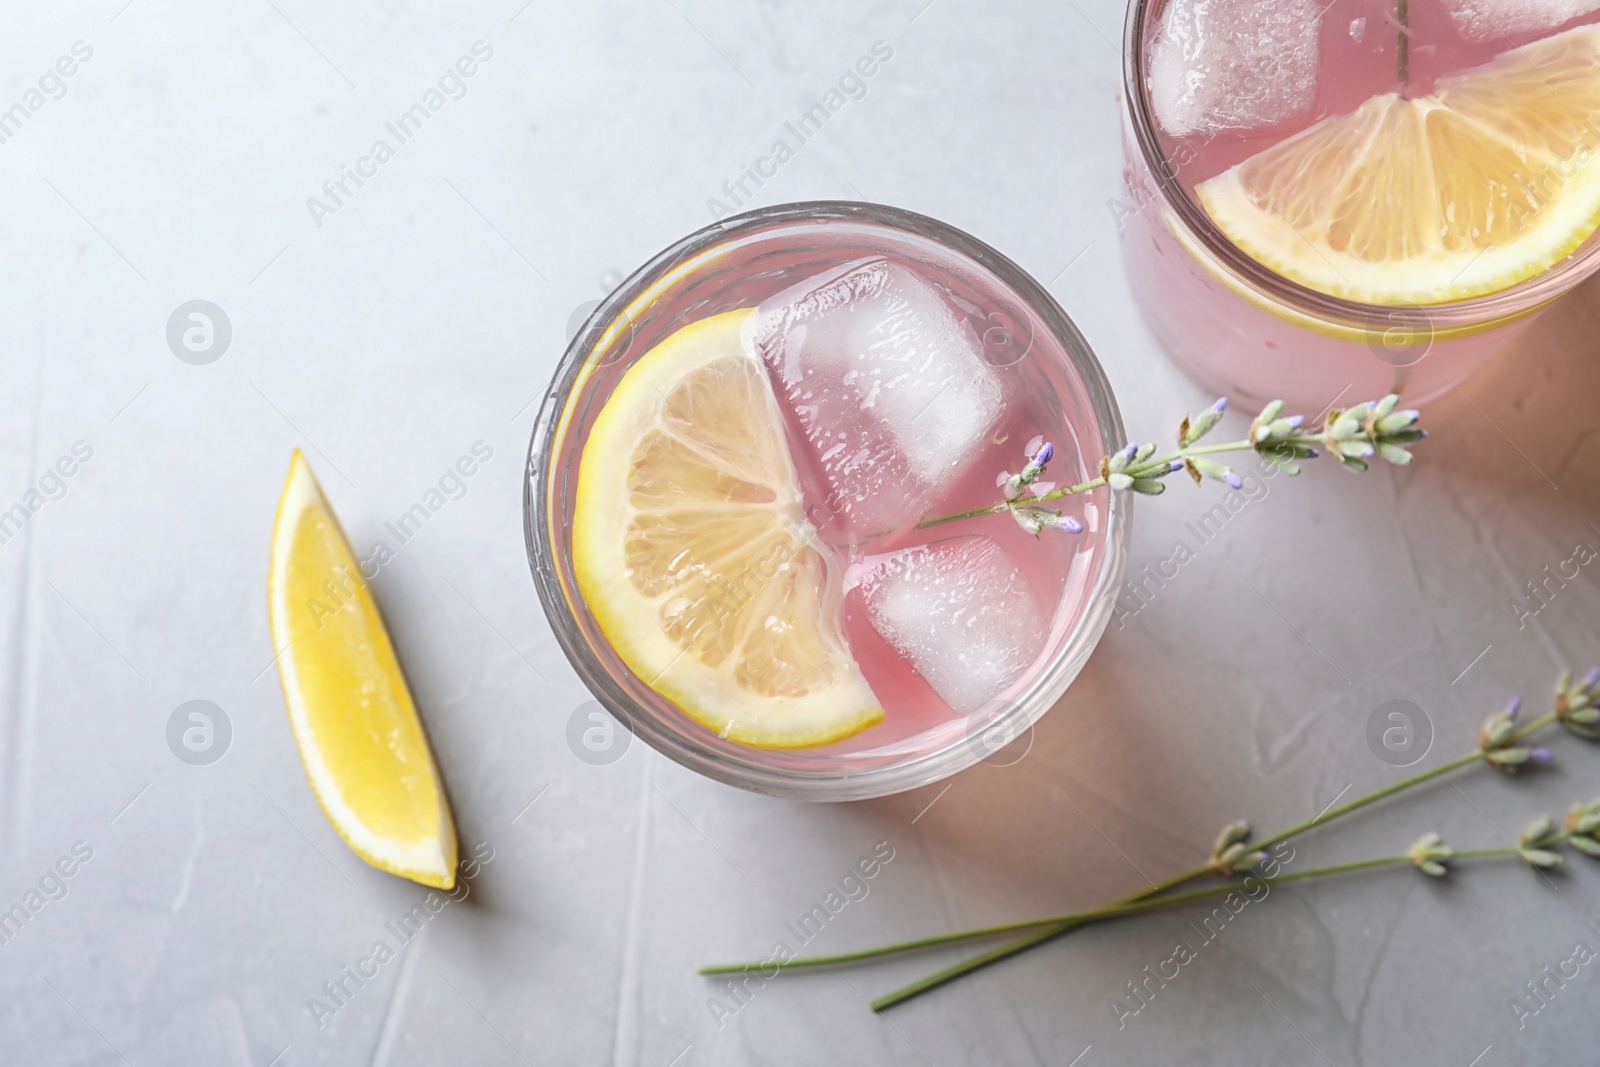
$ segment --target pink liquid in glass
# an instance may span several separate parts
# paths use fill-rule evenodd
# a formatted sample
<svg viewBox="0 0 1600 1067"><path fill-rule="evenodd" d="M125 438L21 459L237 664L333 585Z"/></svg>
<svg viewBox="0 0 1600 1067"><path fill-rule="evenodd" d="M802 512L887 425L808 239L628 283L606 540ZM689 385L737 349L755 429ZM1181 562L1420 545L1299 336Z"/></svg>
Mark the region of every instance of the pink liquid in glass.
<svg viewBox="0 0 1600 1067"><path fill-rule="evenodd" d="M1162 347L1202 385L1257 405L1278 397L1307 413L1396 391L1419 403L1452 387L1491 356L1513 346L1536 310L1593 271L1594 238L1548 272L1475 309L1466 304L1427 309L1350 305L1335 311L1245 278L1253 298L1240 295L1237 275L1213 260L1204 266L1194 252L1206 222L1190 225L1174 217L1176 197L1193 201L1194 186L1331 116L1346 115L1380 93L1415 98L1430 95L1439 79L1477 67L1503 53L1597 19L1595 12L1564 22L1538 21L1537 5L1493 0L1409 0L1404 33L1406 78L1400 78L1402 33L1392 0L1335 0L1325 8L1313 5L1308 39L1295 39L1294 27L1285 20L1282 64L1256 80L1240 79L1246 96L1261 89L1260 113L1219 123L1192 120L1156 98L1175 84L1169 72L1163 87L1158 54L1175 3L1192 11L1192 0L1135 0L1142 32L1130 40L1128 107L1125 111L1125 179L1133 202L1121 215L1128 275L1142 313ZM1287 21L1298 8L1231 0L1212 0L1272 12ZM1600 150L1599 135L1573 147L1574 154ZM1215 70L1196 59L1190 78L1213 77ZM1276 117L1270 84L1289 102Z"/></svg>
<svg viewBox="0 0 1600 1067"><path fill-rule="evenodd" d="M976 759L989 754L982 733L987 724L1022 714L1020 729L1040 715L1040 685L1063 687L1086 656L1106 617L1105 569L1121 552L1107 552L1112 514L1104 488L1050 504L1083 524L1081 534L1052 529L1031 536L1008 514L991 514L921 529L917 520L992 505L1003 499L996 477L1026 465L1025 447L1036 437L1052 442L1054 452L1043 478L1062 486L1091 480L1111 443L1101 437L1110 398L1093 390L1077 369L1087 350L1068 352L1060 329L988 270L931 243L879 227L811 225L804 241L756 240L723 248L693 280L665 288L645 306L629 312L626 331L567 404L573 415L561 453L575 456L595 414L627 367L665 338L690 323L733 309L782 306L788 294L864 262L907 273L925 295L931 291L952 333L943 343L960 344L994 387L994 416L955 442L935 435L960 457L920 489L898 471L896 456L877 456L857 469L863 479L887 469L895 476L869 481L885 506L868 510L852 505L856 474L828 479L831 452L809 439L801 415L807 384L792 390L777 359L766 361L810 523L836 589L842 629L856 662L885 712L884 721L850 738L820 748L751 750L714 735L629 679L635 724L641 714L694 748L790 775L829 777L892 769L970 741ZM1012 677L975 705L953 708L919 671L905 647L877 629L866 602L876 568L905 549L972 537L990 539L1020 572L1009 589L983 590L983 603L1014 606L1038 621L1011 652L1025 659ZM886 401L886 392L903 376L921 373L928 346L921 346L848 407L835 410L845 433L854 435ZM971 427L969 406L940 395L929 404L942 423ZM909 508L902 521L885 526L881 516ZM972 760L940 757L951 770ZM847 361L869 353L835 353Z"/></svg>
<svg viewBox="0 0 1600 1067"><path fill-rule="evenodd" d="M1046 650L1051 626L1073 627L1103 531L1094 499L1084 495L1052 505L1084 523L1083 534L1051 530L1035 538L1006 513L918 529L917 520L986 506L1002 499L996 476L1023 468L1026 444L1040 437L1054 444L1047 475L1081 481L1092 478L1101 454L1096 433L1084 442L1071 411L1088 412L1087 397L1070 382L1053 381L1017 319L1018 310L1004 293L974 290L973 280L929 262L870 256L816 276L773 278L786 288L762 304L781 307L832 275L899 269L933 292L960 332L941 341L946 355L969 350L997 390L993 420L962 440L961 458L928 488L916 493L891 444L831 480L823 473L824 457L844 446L811 443L799 410L815 400L817 390L785 382L781 356L767 360L809 517L830 557L830 578L844 583L843 623L850 649L885 711L885 722L825 750L836 754L879 753L966 729L967 715L994 716L1014 685L994 690L980 707L951 708L898 645L875 626L866 603L866 585L878 566L905 550L953 539L987 538L1021 571L1021 581L1007 593L1019 609L1037 614L1042 626L1020 651L1030 661ZM844 431L852 442L871 436L860 425L885 398L876 387L835 394L844 414ZM914 346L888 364L890 370L879 383L885 391L918 372L931 353ZM858 348L835 352L849 365L869 358L888 330L869 325ZM972 407L957 399L955 409L932 415L965 416ZM881 513L897 511L906 518L885 528ZM855 504L848 497L859 491L867 498ZM875 500L868 491L887 494L888 500ZM1026 681L1026 670L1012 680Z"/></svg>

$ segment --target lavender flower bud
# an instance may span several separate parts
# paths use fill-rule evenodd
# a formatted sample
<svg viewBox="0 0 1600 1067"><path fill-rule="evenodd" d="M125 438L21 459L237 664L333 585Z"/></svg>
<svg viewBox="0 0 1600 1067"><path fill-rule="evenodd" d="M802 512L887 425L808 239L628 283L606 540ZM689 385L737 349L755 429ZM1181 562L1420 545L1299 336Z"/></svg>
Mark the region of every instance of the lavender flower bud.
<svg viewBox="0 0 1600 1067"><path fill-rule="evenodd" d="M1225 412L1228 406L1228 398L1224 396L1218 398L1212 407L1213 411L1220 415Z"/></svg>
<svg viewBox="0 0 1600 1067"><path fill-rule="evenodd" d="M1590 837L1573 837L1569 839L1572 845L1587 855L1594 858L1600 858L1600 842Z"/></svg>
<svg viewBox="0 0 1600 1067"><path fill-rule="evenodd" d="M1554 761L1554 756L1551 750L1545 747L1536 747L1531 750L1530 758L1532 762L1543 764L1548 764Z"/></svg>
<svg viewBox="0 0 1600 1067"><path fill-rule="evenodd" d="M1412 409L1392 413L1377 419L1374 428L1378 434L1384 435L1396 434L1413 426L1420 416L1420 412Z"/></svg>
<svg viewBox="0 0 1600 1067"><path fill-rule="evenodd" d="M1242 479L1236 473L1229 471L1224 478L1225 482L1233 489L1237 490L1242 489L1243 485Z"/></svg>
<svg viewBox="0 0 1600 1067"><path fill-rule="evenodd" d="M1579 737L1594 739L1600 735L1600 708L1596 708L1596 696L1591 679L1600 682L1600 670L1591 670L1577 685L1573 684L1570 672L1563 672L1557 680L1555 699L1555 711L1562 726Z"/></svg>
<svg viewBox="0 0 1600 1067"><path fill-rule="evenodd" d="M1439 833L1429 832L1412 844L1407 853L1407 857L1416 867L1432 877L1443 877L1448 872L1445 864L1454 857L1454 850L1443 843Z"/></svg>
<svg viewBox="0 0 1600 1067"><path fill-rule="evenodd" d="M1077 519L1071 516L1064 515L1057 518L1054 525L1059 529L1072 534L1079 534L1083 532L1084 528L1083 524Z"/></svg>
<svg viewBox="0 0 1600 1067"><path fill-rule="evenodd" d="M1507 744L1515 730L1512 718L1512 710L1493 714L1486 718L1480 731L1479 742L1480 750L1487 752L1501 748Z"/></svg>
<svg viewBox="0 0 1600 1067"><path fill-rule="evenodd" d="M1269 856L1265 851L1249 849L1243 842L1230 845L1213 856L1212 866L1219 874L1243 873L1268 860Z"/></svg>
<svg viewBox="0 0 1600 1067"><path fill-rule="evenodd" d="M1543 843L1553 829L1553 821L1549 815L1540 815L1527 823L1519 834L1518 845L1525 847L1537 846Z"/></svg>
<svg viewBox="0 0 1600 1067"><path fill-rule="evenodd" d="M1330 440L1330 447L1336 442L1349 440L1357 436L1362 430L1361 409L1353 408L1332 419L1328 427L1327 435Z"/></svg>
<svg viewBox="0 0 1600 1067"><path fill-rule="evenodd" d="M1592 838L1600 827L1600 803L1590 802L1573 805L1568 811L1564 823L1564 829L1570 833L1579 836L1574 840L1584 837ZM1591 844L1597 843L1591 840Z"/></svg>
<svg viewBox="0 0 1600 1067"><path fill-rule="evenodd" d="M1512 747L1495 749L1485 753L1485 758L1493 767L1513 775L1519 767L1527 763L1531 759L1532 751L1528 747L1516 746Z"/></svg>
<svg viewBox="0 0 1600 1067"><path fill-rule="evenodd" d="M1547 850L1547 846L1554 843L1561 836L1555 833L1553 820L1547 815L1541 815L1528 823L1519 834L1517 845L1519 853L1524 860L1535 867L1548 868L1558 866L1561 862L1561 856Z"/></svg>
<svg viewBox="0 0 1600 1067"><path fill-rule="evenodd" d="M1237 843L1248 841L1251 834L1251 828L1248 820L1240 819L1228 824L1220 831L1213 848L1213 856L1218 856L1229 847Z"/></svg>
<svg viewBox="0 0 1600 1067"><path fill-rule="evenodd" d="M1505 710L1505 714L1508 719L1514 721L1520 711L1522 702L1520 696L1514 696L1509 702Z"/></svg>
<svg viewBox="0 0 1600 1067"><path fill-rule="evenodd" d="M1584 730L1600 725L1600 709L1593 706L1586 706L1568 712L1562 720L1563 724L1581 736L1592 736L1592 732L1584 734Z"/></svg>
<svg viewBox="0 0 1600 1067"><path fill-rule="evenodd" d="M1192 420L1186 416L1180 428L1178 444L1182 447L1187 447L1205 437L1219 422L1226 405L1225 400L1220 400L1217 404L1204 410Z"/></svg>
<svg viewBox="0 0 1600 1067"><path fill-rule="evenodd" d="M1028 533L1037 536L1045 526L1048 517L1040 514L1038 509L1023 507L1014 507L1010 510L1017 523Z"/></svg>
<svg viewBox="0 0 1600 1067"><path fill-rule="evenodd" d="M1547 850L1546 846L1554 843L1558 836L1555 834L1553 821L1549 815L1541 815L1528 823L1519 834L1517 845L1519 855L1532 866L1539 868L1552 868L1561 864L1561 856Z"/></svg>
<svg viewBox="0 0 1600 1067"><path fill-rule="evenodd" d="M1233 474L1232 469L1205 456L1190 456L1189 461L1200 474L1217 481L1224 482L1236 488L1242 486L1242 479L1238 486L1234 486L1230 478Z"/></svg>
<svg viewBox="0 0 1600 1067"><path fill-rule="evenodd" d="M1042 468L1045 465L1053 458L1054 451L1052 442L1046 441L1031 459L1032 463Z"/></svg>

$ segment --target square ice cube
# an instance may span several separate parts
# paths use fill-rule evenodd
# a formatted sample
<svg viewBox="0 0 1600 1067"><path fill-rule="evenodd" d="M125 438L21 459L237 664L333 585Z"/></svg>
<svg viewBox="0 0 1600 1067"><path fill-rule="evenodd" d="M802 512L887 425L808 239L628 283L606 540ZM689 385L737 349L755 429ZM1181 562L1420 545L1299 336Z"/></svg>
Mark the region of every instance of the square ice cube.
<svg viewBox="0 0 1600 1067"><path fill-rule="evenodd" d="M1043 614L1023 571L996 541L981 535L966 535L891 553L863 565L866 571L858 578L870 623L959 715L975 711L1010 685L1036 658L1047 636Z"/></svg>
<svg viewBox="0 0 1600 1067"><path fill-rule="evenodd" d="M755 321L753 341L805 436L814 466L827 481L829 510L848 516L851 532L863 537L895 530L922 516L935 497L977 453L1002 410L1002 386L973 329L959 320L939 293L907 267L880 257L857 261L796 285L763 303Z"/></svg>
<svg viewBox="0 0 1600 1067"><path fill-rule="evenodd" d="M1175 136L1225 128L1255 129L1284 121L1308 110L1315 100L1319 62L1320 0L1171 0L1150 50L1148 81L1153 109L1164 130Z"/></svg>

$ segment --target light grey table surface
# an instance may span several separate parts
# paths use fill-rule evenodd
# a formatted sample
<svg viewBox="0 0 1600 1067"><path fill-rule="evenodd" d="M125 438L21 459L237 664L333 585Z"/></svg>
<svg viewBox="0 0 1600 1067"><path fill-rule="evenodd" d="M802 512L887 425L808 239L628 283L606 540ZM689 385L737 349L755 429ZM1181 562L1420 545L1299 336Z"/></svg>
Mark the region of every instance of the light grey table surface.
<svg viewBox="0 0 1600 1067"><path fill-rule="evenodd" d="M1117 234L1121 9L1117 2L724 2L356 4L100 2L8 6L0 51L0 108L23 105L1 146L0 506L42 504L0 547L0 905L49 897L0 951L0 1060L7 1064L1048 1064L1592 1064L1597 966L1585 966L1520 1026L1511 1000L1585 944L1600 947L1600 872L1577 860L1549 879L1509 863L1460 870L1441 885L1405 869L1275 892L1205 943L1190 911L1089 930L879 1017L865 1002L954 955L768 983L735 1013L695 965L764 951L882 841L894 858L809 946L818 951L1095 904L1194 862L1228 818L1276 827L1403 775L1368 749L1367 721L1385 701L1412 700L1432 724L1431 763L1471 747L1480 719L1516 691L1541 708L1557 666L1600 661L1594 566L1585 566L1533 617L1518 612L1526 586L1600 539L1598 289L1588 287L1550 313L1525 345L1425 412L1434 434L1412 469L1354 477L1324 465L1250 503L1100 649L1018 763L977 768L909 795L838 807L779 802L708 782L636 743L611 765L583 763L567 745L568 718L588 697L551 637L525 565L520 512L522 461L537 406L577 312L659 247L710 221L711 200L880 41L893 55L752 200L869 199L926 212L983 237L1045 281L1101 354L1133 435L1166 439L1176 415L1210 400L1162 359L1133 312ZM450 904L327 1018L311 1004L426 895L359 862L322 819L296 756L274 671L263 596L272 513L291 448L305 448L359 547L373 543L479 441L493 456L375 579L453 796L464 847L493 851L463 902ZM1298 843L1293 869L1396 851L1430 828L1463 847L1499 845L1530 816L1600 792L1600 751L1557 737L1557 767L1515 782L1478 767ZM1218 494L1184 487L1138 508L1132 569L1163 559ZM195 298L224 309L232 338L219 360L193 366L168 348L168 316ZM175 708L197 699L224 709L232 736L216 763L180 762L166 737ZM479 42L492 53L404 144L385 130ZM1196 956L1135 1015L1113 1006L1183 939ZM327 212L307 207L381 138L395 153ZM78 41L92 55L28 96ZM44 476L75 447L93 454L59 482Z"/></svg>

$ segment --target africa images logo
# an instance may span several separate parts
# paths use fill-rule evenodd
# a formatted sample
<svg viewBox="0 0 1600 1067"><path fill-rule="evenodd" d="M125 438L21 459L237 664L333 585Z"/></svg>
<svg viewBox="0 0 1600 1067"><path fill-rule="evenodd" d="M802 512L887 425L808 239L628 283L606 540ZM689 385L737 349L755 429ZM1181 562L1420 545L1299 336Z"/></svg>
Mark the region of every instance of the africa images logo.
<svg viewBox="0 0 1600 1067"><path fill-rule="evenodd" d="M326 217L336 214L367 181L376 177L380 167L395 157L398 147L407 143L450 101L462 99L468 93L468 81L495 55L492 47L480 39L472 44L469 55L461 55L453 65L438 77L436 84L425 90L419 99L383 126L388 138L380 137L371 144L367 153L357 158L353 164L341 164L341 174L324 182L321 189L322 197L310 196L305 203L316 228L320 229Z"/></svg>
<svg viewBox="0 0 1600 1067"><path fill-rule="evenodd" d="M739 209L754 195L750 182L758 189L778 174L780 168L795 157L799 149L820 133L832 116L842 111L849 101L858 101L868 94L868 82L896 53L886 41L880 40L871 45L870 54L863 54L819 99L792 121L787 121L767 152L749 163L743 164L737 177L724 182L721 190L727 201L708 197L707 209L714 220L719 220Z"/></svg>
<svg viewBox="0 0 1600 1067"><path fill-rule="evenodd" d="M495 849L486 841L480 841L473 849L472 857L460 859L455 887L447 892L435 889L428 891L421 901L394 919L383 923L386 936L376 939L368 953L343 966L332 977L322 983L321 996L307 997L306 1006L319 1030L324 1029L328 1021L349 1005L365 985L379 976L382 967L398 958L401 952L424 931L431 922L450 905L464 902L472 892L472 881L495 857Z"/></svg>

